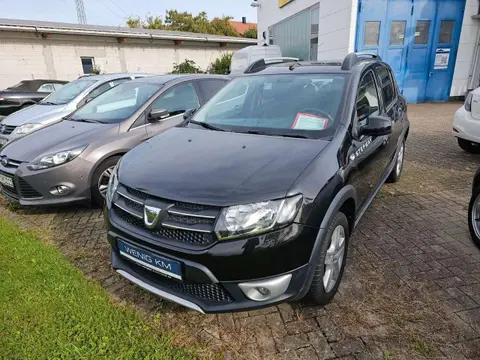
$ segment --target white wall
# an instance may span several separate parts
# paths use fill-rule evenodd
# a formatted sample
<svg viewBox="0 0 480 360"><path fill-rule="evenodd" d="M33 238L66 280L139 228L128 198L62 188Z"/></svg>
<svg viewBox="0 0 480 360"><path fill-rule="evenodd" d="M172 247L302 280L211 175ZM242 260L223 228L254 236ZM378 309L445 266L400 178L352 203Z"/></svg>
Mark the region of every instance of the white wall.
<svg viewBox="0 0 480 360"><path fill-rule="evenodd" d="M460 38L455 67L450 94L450 96L461 96L465 95L469 81L469 77L472 65L472 62L476 45L477 35L480 28L480 19L472 19L471 16L477 14L478 10L478 0L467 0L466 3Z"/></svg>
<svg viewBox="0 0 480 360"><path fill-rule="evenodd" d="M228 44L224 48L217 43L186 42L181 45L175 46L173 41L163 40L129 39L124 43L118 43L116 38L92 36L64 35L52 35L46 39L31 33L12 32L0 31L0 89L13 85L22 80L44 78L50 78L64 80L73 80L84 74L80 57L85 56L94 57L96 65L100 67L102 71L109 73L116 72L143 72L160 74L170 72L175 62L181 62L187 59L195 61L197 65L204 69L223 53L236 51L245 46L240 44Z"/></svg>
<svg viewBox="0 0 480 360"><path fill-rule="evenodd" d="M319 4L319 29L318 52L318 60L324 60L341 59L354 50L357 12L358 0L295 0L281 8L278 8L278 0L257 0L260 5L257 11L259 41L262 42L263 38L263 31L267 31L269 26L273 25L301 11L314 5Z"/></svg>

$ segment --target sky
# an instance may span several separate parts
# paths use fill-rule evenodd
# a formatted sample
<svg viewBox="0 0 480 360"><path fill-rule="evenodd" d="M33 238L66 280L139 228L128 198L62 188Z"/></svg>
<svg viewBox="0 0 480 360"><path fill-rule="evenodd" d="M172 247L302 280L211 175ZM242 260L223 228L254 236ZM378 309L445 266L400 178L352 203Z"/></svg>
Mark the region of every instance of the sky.
<svg viewBox="0 0 480 360"><path fill-rule="evenodd" d="M180 11L186 11L195 14L205 10L209 19L221 16L233 16L235 20L241 21L242 16L246 16L248 22L257 22L256 9L251 7L252 0L131 0L83 0L87 17L87 23L95 25L109 25L116 26L125 25L126 19L130 16L139 16L143 19L147 13L164 16L166 10L174 9ZM73 23L77 23L75 0L0 0L0 18L53 21Z"/></svg>

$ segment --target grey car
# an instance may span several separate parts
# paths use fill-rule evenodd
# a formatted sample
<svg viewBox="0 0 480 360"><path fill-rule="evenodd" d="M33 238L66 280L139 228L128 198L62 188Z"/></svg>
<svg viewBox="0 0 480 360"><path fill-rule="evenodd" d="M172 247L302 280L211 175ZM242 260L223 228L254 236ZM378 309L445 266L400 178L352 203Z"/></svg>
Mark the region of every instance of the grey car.
<svg viewBox="0 0 480 360"><path fill-rule="evenodd" d="M70 114L94 98L115 86L125 81L141 77L152 76L148 74L135 74L122 73L118 74L109 74L97 75L81 78L64 85L61 89L49 95L35 105L20 110L3 119L0 124L0 147L12 140L23 136L59 121L64 117Z"/></svg>
<svg viewBox="0 0 480 360"><path fill-rule="evenodd" d="M134 147L154 136L184 121L183 112L200 106L230 79L226 76L197 74L199 75L164 75L132 80L121 84L94 99L65 119L58 123L39 130L6 145L0 153L0 181L2 194L22 205L45 205L62 204L92 200L99 204L103 203L111 173L121 156ZM168 156L168 154L158 154L158 156Z"/></svg>

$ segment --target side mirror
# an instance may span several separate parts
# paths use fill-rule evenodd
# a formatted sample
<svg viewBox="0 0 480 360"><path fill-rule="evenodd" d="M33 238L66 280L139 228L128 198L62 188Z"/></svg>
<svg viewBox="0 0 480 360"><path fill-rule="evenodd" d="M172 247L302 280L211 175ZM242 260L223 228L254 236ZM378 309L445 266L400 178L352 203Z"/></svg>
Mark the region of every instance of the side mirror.
<svg viewBox="0 0 480 360"><path fill-rule="evenodd" d="M369 116L367 119L367 124L363 125L359 130L359 135L370 136L374 136L372 137L388 135L392 133L392 122L390 118L379 116Z"/></svg>
<svg viewBox="0 0 480 360"><path fill-rule="evenodd" d="M149 115L149 120L154 121L159 121L167 118L171 115L170 114L166 109L154 109L153 111L152 109Z"/></svg>
<svg viewBox="0 0 480 360"><path fill-rule="evenodd" d="M185 111L183 115L184 120L187 120L191 118L196 111L196 109L190 109L186 111Z"/></svg>

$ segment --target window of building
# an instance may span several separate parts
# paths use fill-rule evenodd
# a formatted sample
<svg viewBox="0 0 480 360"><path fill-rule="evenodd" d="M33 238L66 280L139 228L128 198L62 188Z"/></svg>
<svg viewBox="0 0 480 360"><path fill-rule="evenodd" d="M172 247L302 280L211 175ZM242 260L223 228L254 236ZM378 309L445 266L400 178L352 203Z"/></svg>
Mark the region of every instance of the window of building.
<svg viewBox="0 0 480 360"><path fill-rule="evenodd" d="M94 69L94 58L92 57L82 57L81 60L83 71L84 74L92 74Z"/></svg>
<svg viewBox="0 0 480 360"><path fill-rule="evenodd" d="M317 60L318 52L318 47L319 25L319 9L320 8L316 7L311 10L311 23L310 44L310 60Z"/></svg>
<svg viewBox="0 0 480 360"><path fill-rule="evenodd" d="M453 20L443 20L441 21L439 38L438 42L443 44L450 43L451 43L452 39L453 29L454 31L454 25L455 21Z"/></svg>
<svg viewBox="0 0 480 360"><path fill-rule="evenodd" d="M391 25L390 40L390 45L404 45L405 32L406 26L406 21L392 21Z"/></svg>
<svg viewBox="0 0 480 360"><path fill-rule="evenodd" d="M428 43L429 35L430 24L430 20L418 20L416 24L415 37L414 44L426 44Z"/></svg>
<svg viewBox="0 0 480 360"><path fill-rule="evenodd" d="M376 21L368 21L366 22L365 23L365 33L364 46L378 46L379 42L380 30L380 22Z"/></svg>

